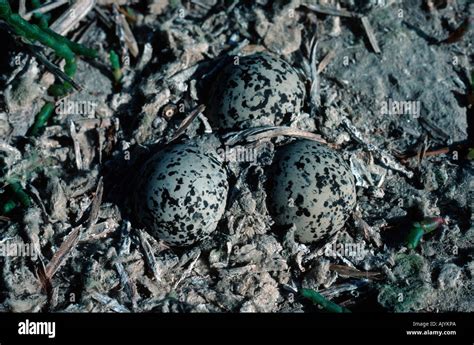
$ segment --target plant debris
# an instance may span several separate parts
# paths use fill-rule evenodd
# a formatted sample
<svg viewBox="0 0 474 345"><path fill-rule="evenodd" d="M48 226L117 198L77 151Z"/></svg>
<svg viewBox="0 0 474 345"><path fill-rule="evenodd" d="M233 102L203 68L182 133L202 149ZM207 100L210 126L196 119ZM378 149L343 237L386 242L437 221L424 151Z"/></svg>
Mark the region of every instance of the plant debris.
<svg viewBox="0 0 474 345"><path fill-rule="evenodd" d="M472 192L474 181L472 122L473 103L472 4L467 1L426 1L424 7L413 1L286 0L278 1L171 0L167 1L106 0L17 2L0 0L0 35L6 48L1 52L0 99L0 310L15 312L314 312L324 311L473 312L472 293L474 286L474 240ZM143 163L168 144L189 140L200 140L205 147L218 148L230 182L225 212L212 236L190 247L177 248L151 235L138 221L132 200ZM355 209L340 231L315 243L302 244L295 240L295 226L279 230L267 207L268 169L274 160L276 149L302 137L337 150L347 163L355 179L357 196ZM208 114L211 90L223 67L257 51L273 54L293 67L307 94L300 110L286 113L280 125L227 130L215 126Z"/></svg>

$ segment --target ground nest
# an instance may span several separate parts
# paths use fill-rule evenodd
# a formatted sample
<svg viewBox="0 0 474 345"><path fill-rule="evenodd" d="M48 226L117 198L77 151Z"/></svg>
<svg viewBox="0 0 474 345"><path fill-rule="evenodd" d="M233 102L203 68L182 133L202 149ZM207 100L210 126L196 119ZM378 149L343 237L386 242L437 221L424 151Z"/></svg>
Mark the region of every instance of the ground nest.
<svg viewBox="0 0 474 345"><path fill-rule="evenodd" d="M474 108L473 43L474 8L467 0L383 1L321 0L301 1L147 0L59 2L39 16L12 1L12 10L35 24L45 19L55 32L97 52L97 57L76 57L77 68L66 95L53 98L50 86L65 80L63 59L41 43L24 36L7 21L0 21L1 41L0 114L1 200L4 213L0 217L0 310L16 312L303 312L317 312L331 307L323 303L318 307L300 293L302 289L317 291L323 298L351 311L474 311L474 230L472 226L473 160L472 112ZM142 165L154 154L173 144L194 140L213 148L222 158L228 185L226 200L211 236L186 246L175 246L156 235L141 223L133 202ZM278 227L268 207L269 169L278 157L277 149L297 140L310 140L335 151L345 161L356 186L356 203L338 231L306 243L299 242L297 226ZM263 116L258 123L212 120L213 98L223 70L238 59L261 53L276 57L293 69L302 100L295 108L289 107L276 123ZM35 136L30 133L44 104L52 104L55 112ZM431 231L420 229L434 219L438 221ZM418 228L419 237L414 244L410 234Z"/></svg>

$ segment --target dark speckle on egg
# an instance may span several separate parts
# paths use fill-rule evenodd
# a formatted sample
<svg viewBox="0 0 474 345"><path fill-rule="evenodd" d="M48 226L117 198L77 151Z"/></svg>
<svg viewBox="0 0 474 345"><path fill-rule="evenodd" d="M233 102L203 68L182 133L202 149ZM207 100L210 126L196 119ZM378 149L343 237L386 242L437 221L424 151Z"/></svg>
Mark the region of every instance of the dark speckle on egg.
<svg viewBox="0 0 474 345"><path fill-rule="evenodd" d="M305 96L304 86L295 69L285 61L267 53L258 53L234 60L227 65L220 73L211 93L211 101L208 107L208 116L221 128L245 128L263 125L280 125L286 114L296 113L300 112Z"/></svg>
<svg viewBox="0 0 474 345"><path fill-rule="evenodd" d="M324 145L310 140L297 140L278 149L269 173L268 207L277 225L296 225L295 237L302 243L311 243L333 234L342 228L355 205L356 197L354 178L349 168L338 153Z"/></svg>
<svg viewBox="0 0 474 345"><path fill-rule="evenodd" d="M224 213L228 189L227 176L218 155L214 152L192 143L170 145L150 158L143 167L135 195L135 205L138 221L144 225L152 235L174 246L183 246L190 245L209 236L216 228L218 222Z"/></svg>

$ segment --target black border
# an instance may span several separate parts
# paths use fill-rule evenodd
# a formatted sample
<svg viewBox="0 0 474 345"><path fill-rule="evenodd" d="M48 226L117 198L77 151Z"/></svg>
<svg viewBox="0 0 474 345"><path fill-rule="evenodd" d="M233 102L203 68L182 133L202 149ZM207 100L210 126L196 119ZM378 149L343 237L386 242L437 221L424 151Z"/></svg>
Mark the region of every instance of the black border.
<svg viewBox="0 0 474 345"><path fill-rule="evenodd" d="M5 313L0 315L0 345L19 344L273 344L444 344L474 344L474 314L453 313L437 314L420 313L410 314L355 313L351 314L308 313L294 314L92 314L21 314ZM27 319L34 321L56 321L56 339L49 339L45 336L18 336L18 323ZM427 330L456 330L457 335L429 336L406 336L406 330ZM413 322L456 322L456 327L433 327L423 328L413 326Z"/></svg>

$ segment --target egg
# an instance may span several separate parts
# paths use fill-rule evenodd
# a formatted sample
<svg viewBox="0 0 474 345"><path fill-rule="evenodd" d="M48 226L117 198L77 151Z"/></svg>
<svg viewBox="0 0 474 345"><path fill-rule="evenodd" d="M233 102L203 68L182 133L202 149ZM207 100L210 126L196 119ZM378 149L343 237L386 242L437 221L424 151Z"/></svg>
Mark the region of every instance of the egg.
<svg viewBox="0 0 474 345"><path fill-rule="evenodd" d="M225 210L228 187L227 176L219 155L214 151L196 143L191 142L170 145L152 156L145 164L139 176L139 180L135 195L135 207L138 220L155 238L163 240L173 246L188 246L206 238L214 231Z"/></svg>
<svg viewBox="0 0 474 345"><path fill-rule="evenodd" d="M348 166L337 152L320 143L309 140L298 140L281 147L276 151L273 163L269 169L267 199L269 210L276 224L282 226L288 226L292 224L296 225L295 236L300 243L312 243L335 233L343 227L356 202L355 180Z"/></svg>
<svg viewBox="0 0 474 345"><path fill-rule="evenodd" d="M208 116L219 128L228 129L246 128L265 125L280 125L287 115L293 113L299 113L302 107L305 95L304 85L295 69L285 61L267 53L258 53L252 55L236 58L221 71L211 93Z"/></svg>

